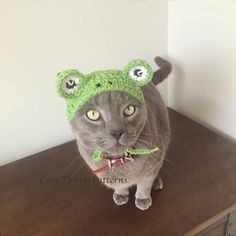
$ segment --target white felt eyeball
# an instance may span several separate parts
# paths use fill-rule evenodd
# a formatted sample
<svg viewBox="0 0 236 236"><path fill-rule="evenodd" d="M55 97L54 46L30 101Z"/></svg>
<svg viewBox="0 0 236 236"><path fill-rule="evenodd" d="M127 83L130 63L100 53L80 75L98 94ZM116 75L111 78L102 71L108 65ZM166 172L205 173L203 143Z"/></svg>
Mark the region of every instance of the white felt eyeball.
<svg viewBox="0 0 236 236"><path fill-rule="evenodd" d="M62 89L65 93L69 94L73 94L78 90L79 82L79 78L75 76L71 76L69 77L63 81L62 85Z"/></svg>
<svg viewBox="0 0 236 236"><path fill-rule="evenodd" d="M141 66L137 66L133 67L129 70L129 74L131 78L137 81L142 81L146 79L147 79L148 75L148 71L145 67L140 65Z"/></svg>

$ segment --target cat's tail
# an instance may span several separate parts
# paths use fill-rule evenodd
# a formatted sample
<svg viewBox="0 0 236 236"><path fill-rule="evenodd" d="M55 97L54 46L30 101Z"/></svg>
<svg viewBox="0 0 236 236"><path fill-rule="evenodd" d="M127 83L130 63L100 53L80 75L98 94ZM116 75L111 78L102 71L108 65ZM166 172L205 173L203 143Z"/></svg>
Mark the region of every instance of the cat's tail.
<svg viewBox="0 0 236 236"><path fill-rule="evenodd" d="M170 73L171 73L172 69L171 63L168 61L160 57L156 57L155 60L156 64L158 65L160 69L154 72L152 80L152 82L156 85L160 83L166 78L167 78Z"/></svg>

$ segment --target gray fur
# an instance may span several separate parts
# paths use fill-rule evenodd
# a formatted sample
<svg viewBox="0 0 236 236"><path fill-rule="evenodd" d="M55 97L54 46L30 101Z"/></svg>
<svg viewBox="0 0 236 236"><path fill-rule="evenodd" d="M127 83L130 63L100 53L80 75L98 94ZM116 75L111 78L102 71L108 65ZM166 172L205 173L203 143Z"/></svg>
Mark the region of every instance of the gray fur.
<svg viewBox="0 0 236 236"><path fill-rule="evenodd" d="M150 207L152 203L151 195L151 189L154 181L162 165L168 147L170 136L169 122L166 108L159 93L152 82L142 88L146 103L141 103L132 96L123 92L105 92L94 97L85 104L76 114L71 123L73 129L76 135L78 147L81 155L93 171L107 164L105 160L98 161L94 161L91 156L95 149L101 149L109 156L121 155L126 147L135 148L142 148L147 147L152 148L156 146L161 150L151 155L146 155L138 157L134 162L130 161L118 166L113 169L113 171L109 170L102 172L97 175L99 178L120 179L126 180L122 183L116 181L112 183L104 182L106 186L114 189L113 200L119 205L126 203L128 201L129 187L136 185L137 190L135 195L136 199L135 203L138 208L144 210ZM103 117L97 121L91 121L87 119L86 112L90 109L97 109ZM138 108L133 116L128 118L123 115L123 109L130 104L134 105ZM113 135L115 131L123 132L119 140L119 144L117 144L117 140Z"/></svg>

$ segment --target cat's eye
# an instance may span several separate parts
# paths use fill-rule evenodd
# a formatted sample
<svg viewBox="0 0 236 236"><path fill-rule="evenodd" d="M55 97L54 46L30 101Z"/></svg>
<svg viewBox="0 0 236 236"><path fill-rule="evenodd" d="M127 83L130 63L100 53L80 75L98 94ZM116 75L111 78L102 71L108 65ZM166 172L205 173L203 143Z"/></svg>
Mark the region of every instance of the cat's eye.
<svg viewBox="0 0 236 236"><path fill-rule="evenodd" d="M128 105L124 110L124 115L128 116L132 116L135 112L135 106L131 105Z"/></svg>
<svg viewBox="0 0 236 236"><path fill-rule="evenodd" d="M92 120L93 121L97 121L100 117L100 113L97 111L92 109L92 110L87 111L86 116L87 114L88 119Z"/></svg>

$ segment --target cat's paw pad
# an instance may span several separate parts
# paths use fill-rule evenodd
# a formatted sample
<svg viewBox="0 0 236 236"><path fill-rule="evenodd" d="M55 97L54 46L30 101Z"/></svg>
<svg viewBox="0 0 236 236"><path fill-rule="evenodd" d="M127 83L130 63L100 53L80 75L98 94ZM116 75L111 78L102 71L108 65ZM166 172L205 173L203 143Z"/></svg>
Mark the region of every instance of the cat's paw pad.
<svg viewBox="0 0 236 236"><path fill-rule="evenodd" d="M129 195L122 195L115 193L113 193L113 198L114 202L118 205L122 205L128 202L129 198Z"/></svg>
<svg viewBox="0 0 236 236"><path fill-rule="evenodd" d="M152 204L152 200L151 198L143 199L136 198L135 203L136 207L142 210L145 210L149 208Z"/></svg>

